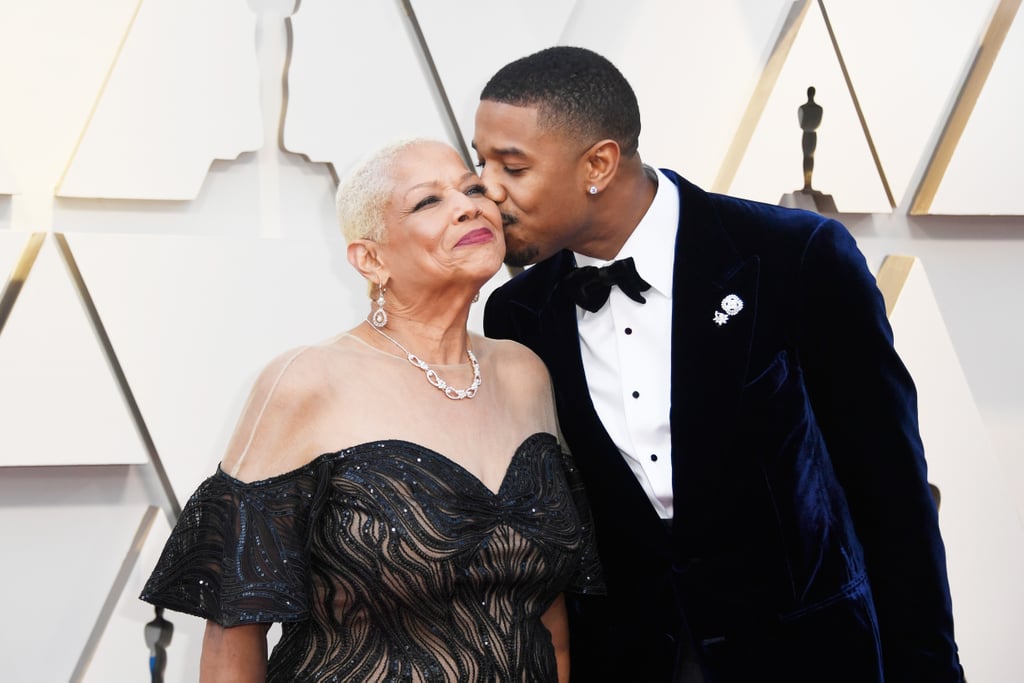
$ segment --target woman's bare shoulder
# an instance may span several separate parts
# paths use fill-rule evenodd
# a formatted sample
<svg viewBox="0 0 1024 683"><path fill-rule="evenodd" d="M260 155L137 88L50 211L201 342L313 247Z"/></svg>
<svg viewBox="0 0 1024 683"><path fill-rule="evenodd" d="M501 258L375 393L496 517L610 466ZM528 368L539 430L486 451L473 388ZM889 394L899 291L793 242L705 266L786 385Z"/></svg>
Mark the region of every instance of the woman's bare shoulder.
<svg viewBox="0 0 1024 683"><path fill-rule="evenodd" d="M329 403L334 389L331 378L335 373L332 369L338 362L338 357L329 344L314 344L289 349L270 360L258 374L223 459L222 468L231 475L248 482L282 473L303 465L319 453L314 453L318 421Z"/></svg>
<svg viewBox="0 0 1024 683"><path fill-rule="evenodd" d="M258 375L252 391L254 397L270 398L277 409L290 409L296 401L301 403L318 398L325 389L325 372L336 358L324 344L313 344L290 349L278 355L265 365Z"/></svg>
<svg viewBox="0 0 1024 683"><path fill-rule="evenodd" d="M555 417L551 379L546 365L538 355L526 346L511 340L485 339L490 367L496 376L494 384L502 396L508 415L521 415L529 427L528 432L544 431L557 434L557 422Z"/></svg>
<svg viewBox="0 0 1024 683"><path fill-rule="evenodd" d="M547 369L540 357L530 349L524 345L512 340L502 339L495 339L474 335L470 336L475 349L482 346L487 349L488 354L504 367L514 368L518 372L527 372L547 375Z"/></svg>
<svg viewBox="0 0 1024 683"><path fill-rule="evenodd" d="M511 340L473 337L474 347L481 346L487 349L487 356L491 361L490 365L499 377L524 389L530 387L534 391L550 393L550 377L547 367L539 356L526 346Z"/></svg>

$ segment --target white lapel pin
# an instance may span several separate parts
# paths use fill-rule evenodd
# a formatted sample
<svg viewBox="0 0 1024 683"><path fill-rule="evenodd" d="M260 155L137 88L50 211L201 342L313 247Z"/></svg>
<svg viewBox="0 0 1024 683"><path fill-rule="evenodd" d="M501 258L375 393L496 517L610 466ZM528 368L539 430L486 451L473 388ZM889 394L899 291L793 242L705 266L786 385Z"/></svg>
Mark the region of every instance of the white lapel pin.
<svg viewBox="0 0 1024 683"><path fill-rule="evenodd" d="M719 326L724 325L731 317L736 315L743 309L744 305L742 299L734 294L728 294L721 302L722 311L715 311L713 321Z"/></svg>
<svg viewBox="0 0 1024 683"><path fill-rule="evenodd" d="M722 300L721 305L722 309L730 316L734 316L742 310L744 305L742 299L734 294L729 294Z"/></svg>

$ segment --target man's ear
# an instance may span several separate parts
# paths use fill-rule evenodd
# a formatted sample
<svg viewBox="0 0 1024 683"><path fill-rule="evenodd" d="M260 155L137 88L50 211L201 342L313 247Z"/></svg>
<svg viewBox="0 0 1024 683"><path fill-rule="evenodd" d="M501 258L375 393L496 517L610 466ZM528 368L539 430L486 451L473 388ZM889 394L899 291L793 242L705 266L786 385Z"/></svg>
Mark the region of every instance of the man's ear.
<svg viewBox="0 0 1024 683"><path fill-rule="evenodd" d="M617 170L621 156L621 151L618 143L610 139L605 139L594 143L583 155L585 185L583 192L589 192L591 187L596 187L598 192L602 192L614 176Z"/></svg>
<svg viewBox="0 0 1024 683"><path fill-rule="evenodd" d="M391 275L381 260L380 244L374 241L366 239L358 239L352 241L347 248L347 258L351 265L355 268L374 286L379 285L386 286Z"/></svg>

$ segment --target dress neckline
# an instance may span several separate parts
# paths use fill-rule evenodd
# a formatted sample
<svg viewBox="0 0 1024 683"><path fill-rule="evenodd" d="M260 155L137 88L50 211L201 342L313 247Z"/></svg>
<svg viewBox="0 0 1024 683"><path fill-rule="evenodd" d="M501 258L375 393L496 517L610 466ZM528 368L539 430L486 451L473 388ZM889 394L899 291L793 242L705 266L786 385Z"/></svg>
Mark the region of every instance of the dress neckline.
<svg viewBox="0 0 1024 683"><path fill-rule="evenodd" d="M527 447L535 442L549 439L557 444L557 437L549 432L535 432L527 437L516 447L502 476L497 490L491 489L476 475L456 461L433 448L403 439L382 439L362 442L333 452L323 453L304 465L280 474L249 482L242 481L225 472L218 463L216 475L231 482L236 486L242 488L257 488L275 485L296 477L306 474L324 464L350 455L389 445L410 447L414 450L428 455L442 462L471 480L492 497L500 496L508 480L513 465Z"/></svg>

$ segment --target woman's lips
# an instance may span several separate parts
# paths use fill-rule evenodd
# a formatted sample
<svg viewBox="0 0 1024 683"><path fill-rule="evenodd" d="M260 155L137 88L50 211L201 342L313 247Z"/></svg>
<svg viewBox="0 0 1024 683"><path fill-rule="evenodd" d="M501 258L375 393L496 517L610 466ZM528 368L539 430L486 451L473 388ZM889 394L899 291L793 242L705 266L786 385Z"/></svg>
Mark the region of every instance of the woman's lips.
<svg viewBox="0 0 1024 683"><path fill-rule="evenodd" d="M484 243L494 239L492 232L486 228L479 228L472 230L465 235L457 242L456 246L463 246Z"/></svg>

